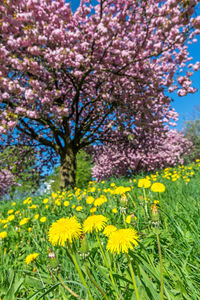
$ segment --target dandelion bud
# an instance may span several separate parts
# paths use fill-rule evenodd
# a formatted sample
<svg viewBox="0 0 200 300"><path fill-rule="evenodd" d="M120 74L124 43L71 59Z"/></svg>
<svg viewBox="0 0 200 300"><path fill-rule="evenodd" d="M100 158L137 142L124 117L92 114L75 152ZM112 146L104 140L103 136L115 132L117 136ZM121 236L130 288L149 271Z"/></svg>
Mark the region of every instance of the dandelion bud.
<svg viewBox="0 0 200 300"><path fill-rule="evenodd" d="M80 238L80 251L79 251L81 258L82 256L85 260L86 257L88 257L89 253L89 250L85 234L83 233Z"/></svg>
<svg viewBox="0 0 200 300"><path fill-rule="evenodd" d="M120 206L119 210L120 208L120 213L122 214L126 214L128 204L128 200L125 194L123 194L120 200Z"/></svg>
<svg viewBox="0 0 200 300"><path fill-rule="evenodd" d="M152 225L155 225L153 226L158 227L160 223L160 219L158 207L156 204L152 204L151 209L151 221Z"/></svg>

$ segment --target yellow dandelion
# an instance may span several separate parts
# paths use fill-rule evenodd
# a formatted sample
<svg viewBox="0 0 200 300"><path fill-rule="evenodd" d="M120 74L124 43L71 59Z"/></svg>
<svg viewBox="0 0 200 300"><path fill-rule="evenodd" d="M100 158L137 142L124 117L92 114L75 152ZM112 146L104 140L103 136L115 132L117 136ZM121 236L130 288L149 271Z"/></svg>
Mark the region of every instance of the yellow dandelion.
<svg viewBox="0 0 200 300"><path fill-rule="evenodd" d="M48 203L49 199L47 198L46 197L43 201L43 205L44 204Z"/></svg>
<svg viewBox="0 0 200 300"><path fill-rule="evenodd" d="M129 214L126 218L126 223L130 224L131 222L132 216L130 215Z"/></svg>
<svg viewBox="0 0 200 300"><path fill-rule="evenodd" d="M39 253L32 253L34 254L29 254L25 259L25 263L28 265L29 264L36 259L39 255Z"/></svg>
<svg viewBox="0 0 200 300"><path fill-rule="evenodd" d="M16 204L16 202L12 202L12 204L10 205L15 206Z"/></svg>
<svg viewBox="0 0 200 300"><path fill-rule="evenodd" d="M113 208L112 211L115 215L118 211L117 208Z"/></svg>
<svg viewBox="0 0 200 300"><path fill-rule="evenodd" d="M154 192L160 192L160 193L165 191L165 185L161 183L157 182L155 183L153 183L151 187L151 190Z"/></svg>
<svg viewBox="0 0 200 300"><path fill-rule="evenodd" d="M82 210L84 208L81 206L77 206L76 208L76 212L77 210L78 212Z"/></svg>
<svg viewBox="0 0 200 300"><path fill-rule="evenodd" d="M96 232L100 231L105 227L108 220L105 216L101 215L92 215L94 216L90 216L84 221L83 226L83 230L86 234L87 232L89 233L93 231L97 231Z"/></svg>
<svg viewBox="0 0 200 300"><path fill-rule="evenodd" d="M33 204L33 205L28 208L30 209L36 209L37 207L37 205Z"/></svg>
<svg viewBox="0 0 200 300"><path fill-rule="evenodd" d="M105 236L109 237L110 235L111 234L117 230L117 228L113 225L109 225L105 227L103 233Z"/></svg>
<svg viewBox="0 0 200 300"><path fill-rule="evenodd" d="M53 244L51 245L56 245L58 244L62 246L65 246L65 244L68 240L71 244L73 242L71 241L78 239L81 235L81 226L79 222L77 221L76 217L70 217L72 218L67 217L69 218L62 218L53 223L50 228L49 233L49 241Z"/></svg>
<svg viewBox="0 0 200 300"><path fill-rule="evenodd" d="M32 230L32 228L30 226L28 229L29 234Z"/></svg>
<svg viewBox="0 0 200 300"><path fill-rule="evenodd" d="M141 188L149 188L151 185L151 181L148 179L144 179L146 178L142 179L139 179L138 182L138 187Z"/></svg>
<svg viewBox="0 0 200 300"><path fill-rule="evenodd" d="M88 204L92 204L94 201L95 200L94 197L90 196L89 195L86 199L86 203Z"/></svg>
<svg viewBox="0 0 200 300"><path fill-rule="evenodd" d="M7 232L5 231L1 232L0 233L0 239L3 239L7 237Z"/></svg>
<svg viewBox="0 0 200 300"><path fill-rule="evenodd" d="M134 229L120 229L110 234L107 245L107 250L111 252L112 254L117 253L117 254L124 253L128 253L128 250L131 249L131 251L134 247L138 245L137 239L138 241L139 237Z"/></svg>
<svg viewBox="0 0 200 300"><path fill-rule="evenodd" d="M39 218L39 214L35 214L37 215L34 215L34 219L37 220Z"/></svg>
<svg viewBox="0 0 200 300"><path fill-rule="evenodd" d="M14 220L15 216L16 215L11 214L13 215L8 216L7 221L11 221Z"/></svg>
<svg viewBox="0 0 200 300"><path fill-rule="evenodd" d="M14 211L14 209L12 209L8 211L8 214L12 214Z"/></svg>
<svg viewBox="0 0 200 300"><path fill-rule="evenodd" d="M41 217L40 220L40 222L44 223L45 221L46 223L47 218L45 217Z"/></svg>
<svg viewBox="0 0 200 300"><path fill-rule="evenodd" d="M19 223L20 226L27 224L29 222L30 218L23 218Z"/></svg>
<svg viewBox="0 0 200 300"><path fill-rule="evenodd" d="M49 207L49 205L45 205L45 208L48 209Z"/></svg>
<svg viewBox="0 0 200 300"><path fill-rule="evenodd" d="M65 207L69 206L69 201L66 201L63 203Z"/></svg>
<svg viewBox="0 0 200 300"><path fill-rule="evenodd" d="M96 212L97 208L96 207L92 207L90 210L91 214L92 213Z"/></svg>
<svg viewBox="0 0 200 300"><path fill-rule="evenodd" d="M107 202L107 198L105 196L101 196L97 198L94 202L94 206L98 207L99 206L100 206L106 202Z"/></svg>
<svg viewBox="0 0 200 300"><path fill-rule="evenodd" d="M72 209L74 209L76 205L74 203L72 206Z"/></svg>

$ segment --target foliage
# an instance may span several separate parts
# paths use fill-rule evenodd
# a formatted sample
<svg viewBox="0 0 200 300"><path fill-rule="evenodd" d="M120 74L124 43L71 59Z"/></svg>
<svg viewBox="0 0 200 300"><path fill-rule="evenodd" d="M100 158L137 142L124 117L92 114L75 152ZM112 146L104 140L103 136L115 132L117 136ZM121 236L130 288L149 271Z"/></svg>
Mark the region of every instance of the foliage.
<svg viewBox="0 0 200 300"><path fill-rule="evenodd" d="M145 135L150 146L154 143L154 132L164 138L165 126L174 119L170 104L172 99L165 94L165 90L169 92L175 91L182 96L196 91L190 78L192 74L191 70L198 70L200 66L199 62L187 65L191 58L187 50L187 42L192 43L196 34L200 34L200 16L193 17L198 0L187 1L171 0L141 0L94 1L82 0L77 10L73 14L69 4L62 0L8 0L0 3L0 17L1 21L0 32L0 61L1 65L0 78L0 132L1 144L16 145L20 143L40 147L41 164L61 162L61 187L75 184L75 158L78 151L88 145L96 142L103 143L108 139L113 128L125 126L129 130L134 127L136 136L143 138L138 132L151 131L151 139Z"/></svg>
<svg viewBox="0 0 200 300"><path fill-rule="evenodd" d="M4 299L46 299L50 298L67 299L105 299L110 300L118 298L125 299L191 299L198 300L200 287L199 278L200 262L198 258L200 254L199 230L200 192L198 188L200 177L200 159L197 162L187 166L180 166L174 169L168 168L158 173L151 173L146 177L137 176L130 179L120 179L98 183L92 182L82 190L76 189L60 193L53 193L47 198L46 194L41 197L28 198L23 201L1 204L0 227L1 250L0 271L0 297ZM60 245L54 245L60 237ZM115 237L123 233L120 240ZM83 231L80 237L80 225ZM105 225L114 225L109 228ZM123 242L123 248L119 245Z"/></svg>
<svg viewBox="0 0 200 300"><path fill-rule="evenodd" d="M8 192L12 184L13 185L14 183L14 178L12 174L12 173L5 169L1 169L0 172L0 200L2 196Z"/></svg>
<svg viewBox="0 0 200 300"><path fill-rule="evenodd" d="M18 194L24 197L29 194L35 191L38 187L41 178L39 170L39 167L37 167L37 159L35 150L27 146L25 147L13 146L9 146L11 147L7 147L0 152L0 160L1 164L0 169L7 169L11 173L13 177L13 181L9 183L10 188L9 193L10 191L10 197L12 198Z"/></svg>
<svg viewBox="0 0 200 300"><path fill-rule="evenodd" d="M200 149L200 107L196 107L192 119L186 121L184 125L184 133L187 138L191 141L192 141L193 145L194 145L193 150L190 154L186 156L187 161L194 161L199 157Z"/></svg>
<svg viewBox="0 0 200 300"><path fill-rule="evenodd" d="M91 156L88 154L84 150L80 150L77 155L77 163L76 182L76 186L79 188L83 188L88 185L89 181L91 181L92 177L92 173L91 168L92 167L91 162Z"/></svg>

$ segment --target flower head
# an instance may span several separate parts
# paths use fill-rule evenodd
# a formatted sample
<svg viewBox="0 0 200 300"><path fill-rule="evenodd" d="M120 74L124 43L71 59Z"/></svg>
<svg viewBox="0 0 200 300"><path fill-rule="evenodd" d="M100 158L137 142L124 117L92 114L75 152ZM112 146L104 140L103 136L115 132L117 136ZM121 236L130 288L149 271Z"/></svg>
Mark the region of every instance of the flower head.
<svg viewBox="0 0 200 300"><path fill-rule="evenodd" d="M20 226L24 225L29 222L30 218L23 218L19 223Z"/></svg>
<svg viewBox="0 0 200 300"><path fill-rule="evenodd" d="M65 244L68 240L71 244L74 239L78 239L81 235L81 226L79 222L77 221L76 217L70 217L72 218L67 217L69 218L62 218L53 223L50 228L49 233L49 241L54 245L58 244L62 246L65 246Z"/></svg>
<svg viewBox="0 0 200 300"><path fill-rule="evenodd" d="M103 196L98 197L94 202L94 206L96 206L96 207L100 206L104 203L107 202L107 198L106 197L102 195Z"/></svg>
<svg viewBox="0 0 200 300"><path fill-rule="evenodd" d="M89 195L86 199L86 203L88 204L92 204L94 201L94 197L90 196Z"/></svg>
<svg viewBox="0 0 200 300"><path fill-rule="evenodd" d="M144 179L139 179L138 182L138 187L143 188L149 188L151 185L151 181L148 179L142 178Z"/></svg>
<svg viewBox="0 0 200 300"><path fill-rule="evenodd" d="M137 246L138 244L137 239L138 241L139 237L134 229L120 229L110 234L107 245L107 250L114 254L115 253L119 253L117 254L124 253L128 253L128 252L129 249L133 249L133 246Z"/></svg>
<svg viewBox="0 0 200 300"><path fill-rule="evenodd" d="M45 217L41 217L40 220L40 222L44 223L45 221L46 223L47 218Z"/></svg>
<svg viewBox="0 0 200 300"><path fill-rule="evenodd" d="M95 231L97 232L102 230L105 226L108 220L105 216L101 215L92 215L94 216L90 216L84 221L83 226L83 231L86 233L92 233L90 232Z"/></svg>
<svg viewBox="0 0 200 300"><path fill-rule="evenodd" d="M111 234L117 230L117 228L113 225L109 225L107 226L106 226L103 232L104 235L108 237L111 235L109 234Z"/></svg>
<svg viewBox="0 0 200 300"><path fill-rule="evenodd" d="M39 255L39 253L34 253L29 255L25 258L25 262L27 265L36 259Z"/></svg>
<svg viewBox="0 0 200 300"><path fill-rule="evenodd" d="M164 192L165 190L165 185L161 183L157 182L155 183L153 183L151 187L151 190L154 192Z"/></svg>
<svg viewBox="0 0 200 300"><path fill-rule="evenodd" d="M3 239L7 237L7 232L5 231L1 232L0 233L0 239Z"/></svg>

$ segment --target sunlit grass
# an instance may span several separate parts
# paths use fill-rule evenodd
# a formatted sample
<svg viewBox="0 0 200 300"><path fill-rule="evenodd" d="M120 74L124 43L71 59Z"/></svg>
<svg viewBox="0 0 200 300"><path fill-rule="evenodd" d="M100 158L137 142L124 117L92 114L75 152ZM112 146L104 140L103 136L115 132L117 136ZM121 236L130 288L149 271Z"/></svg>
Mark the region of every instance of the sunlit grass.
<svg viewBox="0 0 200 300"><path fill-rule="evenodd" d="M89 186L82 190L78 189L64 192L56 191L50 195L43 195L43 197L31 197L15 202L1 202L0 207L0 295L2 299L139 299L199 299L200 281L200 218L200 160L195 163L186 167L169 168L159 172L127 179L123 178L98 183L90 182Z"/></svg>

